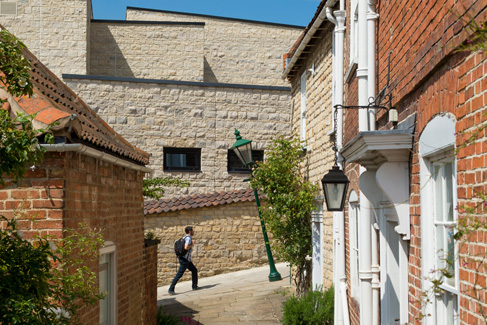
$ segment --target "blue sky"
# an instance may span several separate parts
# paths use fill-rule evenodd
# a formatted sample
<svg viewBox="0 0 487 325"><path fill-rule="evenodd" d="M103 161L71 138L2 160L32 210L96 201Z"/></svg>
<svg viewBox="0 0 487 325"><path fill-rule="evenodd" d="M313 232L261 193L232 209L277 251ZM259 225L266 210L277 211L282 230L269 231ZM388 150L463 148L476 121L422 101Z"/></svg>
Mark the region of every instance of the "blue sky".
<svg viewBox="0 0 487 325"><path fill-rule="evenodd" d="M127 6L174 11L220 16L286 24L303 26L307 26L313 16L321 0L210 0L92 0L94 16L95 19L125 20L125 10Z"/></svg>

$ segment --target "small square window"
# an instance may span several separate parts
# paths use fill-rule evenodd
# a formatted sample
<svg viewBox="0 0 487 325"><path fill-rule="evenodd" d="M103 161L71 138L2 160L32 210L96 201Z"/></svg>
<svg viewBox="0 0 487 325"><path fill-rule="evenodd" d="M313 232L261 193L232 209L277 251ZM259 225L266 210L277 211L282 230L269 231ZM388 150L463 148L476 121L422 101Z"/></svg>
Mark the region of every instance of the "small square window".
<svg viewBox="0 0 487 325"><path fill-rule="evenodd" d="M250 167L248 166L244 166L233 150L228 150L227 161L227 168L228 172L237 173L250 173ZM252 150L252 154L254 162L263 161L264 157L264 150Z"/></svg>
<svg viewBox="0 0 487 325"><path fill-rule="evenodd" d="M163 171L201 171L201 148L164 148L164 160Z"/></svg>

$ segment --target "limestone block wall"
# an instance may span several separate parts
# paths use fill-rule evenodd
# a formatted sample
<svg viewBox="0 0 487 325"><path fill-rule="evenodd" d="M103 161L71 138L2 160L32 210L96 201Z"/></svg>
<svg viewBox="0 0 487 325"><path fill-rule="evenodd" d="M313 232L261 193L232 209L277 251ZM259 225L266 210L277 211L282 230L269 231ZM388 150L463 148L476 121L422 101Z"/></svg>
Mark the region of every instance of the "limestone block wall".
<svg viewBox="0 0 487 325"><path fill-rule="evenodd" d="M87 45L89 41L89 21L91 17L91 0L17 0L17 15L0 15L0 23L12 33L22 40L33 54L58 76L64 73L86 74L88 58Z"/></svg>
<svg viewBox="0 0 487 325"><path fill-rule="evenodd" d="M249 174L228 173L227 168L227 151L235 143L234 128L238 129L243 137L252 140L254 149L266 149L273 139L282 134L289 134L290 118L290 97L287 88L268 89L201 86L197 83L192 84L125 82L106 80L80 79L65 79L69 87L77 93L117 132L137 147L152 154L150 168L155 169L155 176L171 175L188 180L192 185L188 188L168 190L166 197L225 191L244 188L247 184L241 183ZM163 147L201 148L201 172L163 172Z"/></svg>
<svg viewBox="0 0 487 325"><path fill-rule="evenodd" d="M292 134L299 138L301 127L301 74L306 71L306 142L307 150L304 173L313 183L318 184L321 192L321 179L333 165L334 153L332 149L333 143L333 133L329 134L333 129L332 98L332 30L330 26L322 32L322 36L314 48L316 49L309 57L302 69L291 81L292 87L292 104L293 110L292 123ZM329 287L333 282L333 219L332 214L325 211L323 222L324 272L324 287ZM307 69L311 69L314 63L314 75Z"/></svg>
<svg viewBox="0 0 487 325"><path fill-rule="evenodd" d="M242 202L211 207L184 210L154 215L145 215L145 232L151 231L160 238L161 242L158 247L158 286L169 285L176 274L179 264L174 252L174 241L185 235L184 228L189 225L194 226L195 233L194 235L195 245L192 252L192 261L198 269L198 277L205 277L264 265L268 263L262 232L255 202ZM189 270L180 281L192 280ZM270 232L268 237L272 238Z"/></svg>
<svg viewBox="0 0 487 325"><path fill-rule="evenodd" d="M147 23L141 24L122 21L93 21L91 25L90 58L90 64L89 75L105 75L109 76L194 81L203 81L203 67L204 23Z"/></svg>
<svg viewBox="0 0 487 325"><path fill-rule="evenodd" d="M205 30L204 60L205 68L205 81L210 82L266 85L287 86L287 82L281 79L282 65L282 54L288 51L303 30L304 27L256 22L203 15L195 15L154 10L135 9L127 8L127 20L160 21L205 22Z"/></svg>

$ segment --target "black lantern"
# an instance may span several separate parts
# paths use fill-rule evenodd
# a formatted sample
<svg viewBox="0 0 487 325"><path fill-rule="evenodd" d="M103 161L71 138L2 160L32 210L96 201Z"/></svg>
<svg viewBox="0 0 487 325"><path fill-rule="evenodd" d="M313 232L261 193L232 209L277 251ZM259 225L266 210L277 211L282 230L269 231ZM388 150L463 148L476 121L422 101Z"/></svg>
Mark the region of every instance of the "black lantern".
<svg viewBox="0 0 487 325"><path fill-rule="evenodd" d="M244 165L245 166L247 166L254 163L253 161L251 140L242 139L238 130L236 128L234 133L236 137L236 141L231 148Z"/></svg>
<svg viewBox="0 0 487 325"><path fill-rule="evenodd" d="M346 194L348 187L349 181L346 175L341 171L337 165L334 165L330 171L322 178L322 183L325 199L327 206L327 211L343 211L345 202Z"/></svg>

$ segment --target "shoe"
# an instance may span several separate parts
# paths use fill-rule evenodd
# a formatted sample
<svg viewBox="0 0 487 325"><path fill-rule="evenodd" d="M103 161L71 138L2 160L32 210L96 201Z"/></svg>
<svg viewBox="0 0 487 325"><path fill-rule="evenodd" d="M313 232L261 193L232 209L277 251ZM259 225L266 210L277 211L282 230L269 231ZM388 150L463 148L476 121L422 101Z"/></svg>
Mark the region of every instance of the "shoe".
<svg viewBox="0 0 487 325"><path fill-rule="evenodd" d="M200 290L200 287L197 286L195 287L192 288L193 291Z"/></svg>
<svg viewBox="0 0 487 325"><path fill-rule="evenodd" d="M168 291L168 294L171 295L175 295L175 292L173 291Z"/></svg>

